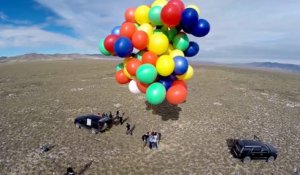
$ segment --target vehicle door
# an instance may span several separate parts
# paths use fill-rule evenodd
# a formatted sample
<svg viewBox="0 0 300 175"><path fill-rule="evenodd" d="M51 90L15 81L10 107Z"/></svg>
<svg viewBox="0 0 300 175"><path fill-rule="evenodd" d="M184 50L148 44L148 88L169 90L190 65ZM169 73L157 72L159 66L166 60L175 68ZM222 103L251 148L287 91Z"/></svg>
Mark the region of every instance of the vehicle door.
<svg viewBox="0 0 300 175"><path fill-rule="evenodd" d="M251 154L252 159L261 159L262 154L261 149L261 147L253 147Z"/></svg>
<svg viewBox="0 0 300 175"><path fill-rule="evenodd" d="M268 158L270 153L269 154L269 149L265 147L262 147L261 152L261 157L265 159L266 158Z"/></svg>

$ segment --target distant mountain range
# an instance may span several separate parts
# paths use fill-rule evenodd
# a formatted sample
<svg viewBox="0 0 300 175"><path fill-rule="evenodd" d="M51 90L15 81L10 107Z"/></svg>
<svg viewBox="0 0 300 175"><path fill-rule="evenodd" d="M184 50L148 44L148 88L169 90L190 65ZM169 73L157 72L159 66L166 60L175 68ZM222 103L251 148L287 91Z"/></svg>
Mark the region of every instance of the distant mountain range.
<svg viewBox="0 0 300 175"><path fill-rule="evenodd" d="M26 54L17 56L9 57L0 57L0 63L11 62L16 62L37 61L41 61L62 60L70 60L89 59L113 59L115 60L120 58L114 57L110 57L104 56L100 54L75 54L77 53L71 54L42 54L32 53L30 54ZM204 64L215 65L227 65L237 67L257 68L262 69L268 69L275 70L292 72L296 73L300 73L300 65L290 64L286 64L274 62L256 62L241 64L223 64L211 62L203 62L205 63ZM202 64L203 64L202 62L198 62ZM194 62L197 63L197 61Z"/></svg>
<svg viewBox="0 0 300 175"><path fill-rule="evenodd" d="M285 71L297 73L300 73L300 65L292 64L286 64L274 62L255 62L251 63L241 64L241 66L257 68L270 69L274 70Z"/></svg>

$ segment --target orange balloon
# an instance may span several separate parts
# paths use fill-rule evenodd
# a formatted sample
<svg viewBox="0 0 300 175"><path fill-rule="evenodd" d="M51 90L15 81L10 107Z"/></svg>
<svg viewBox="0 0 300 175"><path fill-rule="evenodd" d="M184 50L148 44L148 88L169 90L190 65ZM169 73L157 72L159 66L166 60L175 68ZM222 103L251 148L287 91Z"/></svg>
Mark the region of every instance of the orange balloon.
<svg viewBox="0 0 300 175"><path fill-rule="evenodd" d="M134 47L139 50L142 50L146 48L148 44L149 40L147 33L143 31L140 30L138 31L139 30L135 31L133 35L132 36L132 42Z"/></svg>
<svg viewBox="0 0 300 175"><path fill-rule="evenodd" d="M183 80L175 80L172 84L172 86L179 85L180 85L187 89L187 85L185 81Z"/></svg>
<svg viewBox="0 0 300 175"><path fill-rule="evenodd" d="M147 63L151 64L155 66L156 64L156 62L158 58L156 54L152 52L148 51L149 52L145 52L142 56L142 62L143 64Z"/></svg>
<svg viewBox="0 0 300 175"><path fill-rule="evenodd" d="M120 70L115 74L115 78L118 83L121 84L126 84L130 82L132 80L130 79L124 74L123 69L122 69Z"/></svg>
<svg viewBox="0 0 300 175"><path fill-rule="evenodd" d="M120 35L123 36L128 37L130 40L132 36L137 29L136 28L134 24L135 23L129 22L124 22L121 26L120 31Z"/></svg>
<svg viewBox="0 0 300 175"><path fill-rule="evenodd" d="M128 8L125 12L125 19L128 23L129 22L135 23L135 14L134 16L135 12L135 8Z"/></svg>
<svg viewBox="0 0 300 175"><path fill-rule="evenodd" d="M137 82L137 86L139 90L143 93L146 93L146 91L150 84L146 84L139 82L141 81L135 81Z"/></svg>
<svg viewBox="0 0 300 175"><path fill-rule="evenodd" d="M135 58L127 62L126 67L126 69L130 75L135 76L136 74L136 72L138 68L142 63L141 61Z"/></svg>
<svg viewBox="0 0 300 175"><path fill-rule="evenodd" d="M186 100L187 94L187 89L185 88L181 85L174 85L176 86L171 86L168 90L166 96L167 101L171 104L176 105L182 103Z"/></svg>

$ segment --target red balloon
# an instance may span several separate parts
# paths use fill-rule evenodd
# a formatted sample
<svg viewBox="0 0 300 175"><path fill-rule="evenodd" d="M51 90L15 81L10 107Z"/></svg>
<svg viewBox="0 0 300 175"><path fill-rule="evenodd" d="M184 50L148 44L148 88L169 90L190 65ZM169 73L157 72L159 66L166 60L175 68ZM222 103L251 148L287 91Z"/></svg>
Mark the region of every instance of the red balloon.
<svg viewBox="0 0 300 175"><path fill-rule="evenodd" d="M142 62L143 64L147 63L151 64L155 66L156 64L157 59L158 59L157 55L152 52L145 52L142 56Z"/></svg>
<svg viewBox="0 0 300 175"><path fill-rule="evenodd" d="M145 49L147 46L149 41L147 33L143 31L137 31L139 30L135 31L133 35L132 36L132 41L133 45L136 49L141 50Z"/></svg>
<svg viewBox="0 0 300 175"><path fill-rule="evenodd" d="M104 46L106 50L110 52L112 54L114 54L114 46L115 42L119 37L118 35L112 34L110 35L109 35L105 38L104 42Z"/></svg>
<svg viewBox="0 0 300 175"><path fill-rule="evenodd" d="M127 37L127 38L131 39L132 36L136 30L137 30L135 25L133 24L135 23L129 22L124 22L121 26L120 31L120 35L123 36Z"/></svg>
<svg viewBox="0 0 300 175"><path fill-rule="evenodd" d="M131 80L127 77L123 71L123 69L120 70L115 74L115 78L118 83L121 84L126 84L130 82Z"/></svg>
<svg viewBox="0 0 300 175"><path fill-rule="evenodd" d="M173 27L177 26L180 22L181 18L181 11L177 5L170 3L167 4L167 5L162 8L161 15L161 19L164 24L169 27Z"/></svg>
<svg viewBox="0 0 300 175"><path fill-rule="evenodd" d="M174 4L175 5L180 9L181 13L184 11L185 7L184 3L180 0L171 0L167 3L170 4Z"/></svg>
<svg viewBox="0 0 300 175"><path fill-rule="evenodd" d="M134 58L130 60L126 63L126 69L129 74L133 76L137 75L136 74L136 72L138 68L142 63L141 61L135 58Z"/></svg>
<svg viewBox="0 0 300 175"><path fill-rule="evenodd" d="M183 80L175 80L172 84L172 86L179 85L180 85L187 89L187 85L185 81Z"/></svg>
<svg viewBox="0 0 300 175"><path fill-rule="evenodd" d="M166 96L167 101L171 104L176 105L182 103L186 100L187 94L187 89L180 85L174 85L176 86L171 86L168 90Z"/></svg>
<svg viewBox="0 0 300 175"><path fill-rule="evenodd" d="M135 81L137 82L137 86L139 90L143 93L146 93L146 91L150 84L146 84L139 82L141 81Z"/></svg>
<svg viewBox="0 0 300 175"><path fill-rule="evenodd" d="M128 8L125 13L125 19L128 23L129 22L135 23L135 14L134 16L135 12L135 8Z"/></svg>

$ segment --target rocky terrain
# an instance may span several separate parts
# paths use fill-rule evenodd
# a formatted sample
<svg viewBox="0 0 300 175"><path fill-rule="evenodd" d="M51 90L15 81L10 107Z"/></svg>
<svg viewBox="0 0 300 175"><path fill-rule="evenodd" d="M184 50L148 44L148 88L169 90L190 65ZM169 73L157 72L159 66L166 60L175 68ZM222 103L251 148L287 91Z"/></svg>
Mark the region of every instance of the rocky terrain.
<svg viewBox="0 0 300 175"><path fill-rule="evenodd" d="M293 74L206 65L193 65L195 69L194 77L188 83L188 98L186 102L177 106L173 106L166 103L156 106L148 105L145 101L144 94L131 94L126 85L122 86L117 84L114 79L116 61L100 60L74 60L72 61L56 61L12 62L0 64L0 166L0 174L55 174L60 175L66 172L67 167L72 167L78 174L212 174L249 174L264 175L271 174L282 175L293 174L295 169L300 167L300 75ZM271 144L278 149L279 155L275 162L254 161L249 164L243 164L240 160L233 158L229 152L227 143L228 139L252 139L253 135L257 135L264 141ZM76 116L100 112L116 112L117 109L124 113L128 123L136 126L132 136L124 134L126 129L124 125L114 126L110 131L94 135L87 130L75 128L73 121ZM143 147L141 136L148 131L157 131L162 133L162 140L157 150L151 150ZM54 146L49 152L41 153L37 151L40 146L47 143Z"/></svg>

